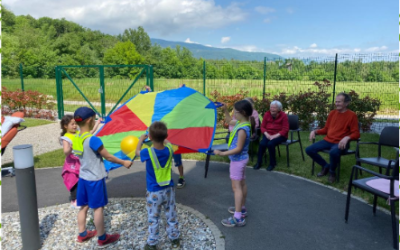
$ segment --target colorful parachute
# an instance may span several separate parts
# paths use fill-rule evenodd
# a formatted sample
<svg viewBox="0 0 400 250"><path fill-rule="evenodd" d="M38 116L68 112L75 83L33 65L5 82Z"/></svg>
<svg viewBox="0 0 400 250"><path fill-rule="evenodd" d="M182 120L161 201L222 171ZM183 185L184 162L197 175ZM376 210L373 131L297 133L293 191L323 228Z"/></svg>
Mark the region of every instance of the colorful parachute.
<svg viewBox="0 0 400 250"><path fill-rule="evenodd" d="M154 121L161 121L165 122L168 128L168 140L173 144L178 146L175 154L182 153L201 152L205 153L211 148L215 132L217 119L216 104L195 90L187 87L183 87L177 89L167 90L159 92L142 92L133 97L106 118L105 125L100 129L96 135L101 139L106 149L112 154L119 158L128 160L129 158L121 151L120 144L123 138L129 135L140 137ZM111 170L120 167L120 165L105 162L106 169Z"/></svg>

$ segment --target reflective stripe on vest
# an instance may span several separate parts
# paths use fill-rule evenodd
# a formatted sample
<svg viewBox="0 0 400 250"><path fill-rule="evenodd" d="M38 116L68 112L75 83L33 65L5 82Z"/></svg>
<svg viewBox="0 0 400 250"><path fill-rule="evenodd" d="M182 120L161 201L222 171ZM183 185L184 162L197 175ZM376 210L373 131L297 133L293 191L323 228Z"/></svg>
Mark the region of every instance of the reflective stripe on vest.
<svg viewBox="0 0 400 250"><path fill-rule="evenodd" d="M157 156L155 152L154 147L148 148L149 155L151 160L152 164L154 170L157 183L160 186L166 186L170 184L171 180L171 163L173 152L171 144L166 145L169 150L170 154L167 162L165 166L161 167Z"/></svg>
<svg viewBox="0 0 400 250"><path fill-rule="evenodd" d="M251 126L249 122L241 123L237 122L235 126L230 134L228 144L228 148L230 148L232 142L237 132L240 128L243 128L247 126L250 127L250 135L251 133Z"/></svg>
<svg viewBox="0 0 400 250"><path fill-rule="evenodd" d="M92 136L93 135L88 132L86 132L81 135L78 134L77 133L73 139L72 147L73 151L72 151L74 155L79 156L83 155L84 147L83 149L83 144L86 139Z"/></svg>

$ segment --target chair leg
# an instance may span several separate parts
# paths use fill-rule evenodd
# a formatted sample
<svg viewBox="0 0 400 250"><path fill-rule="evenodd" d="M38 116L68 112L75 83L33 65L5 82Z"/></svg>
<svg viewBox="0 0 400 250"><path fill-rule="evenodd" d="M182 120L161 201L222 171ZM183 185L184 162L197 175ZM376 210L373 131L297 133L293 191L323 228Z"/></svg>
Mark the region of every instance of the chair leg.
<svg viewBox="0 0 400 250"><path fill-rule="evenodd" d="M278 154L280 158L281 157L279 144L277 146L278 150Z"/></svg>
<svg viewBox="0 0 400 250"><path fill-rule="evenodd" d="M286 145L286 151L287 157L286 155L287 161L287 166L289 169L289 145Z"/></svg>
<svg viewBox="0 0 400 250"><path fill-rule="evenodd" d="M352 181L350 178L350 181L348 189L346 204L345 216L345 220L346 224L348 222L349 212L350 203L351 193Z"/></svg>
<svg viewBox="0 0 400 250"><path fill-rule="evenodd" d="M206 158L205 171L205 173L204 178L208 178L207 177L209 166L210 155L208 154Z"/></svg>
<svg viewBox="0 0 400 250"><path fill-rule="evenodd" d="M373 208L373 214L376 215L376 211L377 201L377 195L374 195Z"/></svg>
<svg viewBox="0 0 400 250"><path fill-rule="evenodd" d="M379 167L379 173L382 174L382 169L383 168Z"/></svg>
<svg viewBox="0 0 400 250"><path fill-rule="evenodd" d="M337 177L336 182L339 183L340 179L340 171L341 163L341 159L339 159L339 161L337 169L338 169L337 173Z"/></svg>
<svg viewBox="0 0 400 250"><path fill-rule="evenodd" d="M393 239L393 246L395 249L399 249L399 234L396 229L396 224L397 224L395 208L395 202L394 200L390 200L391 210L392 227Z"/></svg>
<svg viewBox="0 0 400 250"><path fill-rule="evenodd" d="M304 152L303 151L302 144L299 136L299 142L302 156L303 161L305 161Z"/></svg>

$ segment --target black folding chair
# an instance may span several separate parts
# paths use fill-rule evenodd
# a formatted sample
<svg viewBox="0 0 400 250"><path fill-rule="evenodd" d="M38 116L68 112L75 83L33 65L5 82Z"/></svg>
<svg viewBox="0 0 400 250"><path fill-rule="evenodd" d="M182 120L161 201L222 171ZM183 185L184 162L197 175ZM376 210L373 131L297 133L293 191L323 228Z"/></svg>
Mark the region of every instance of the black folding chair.
<svg viewBox="0 0 400 250"><path fill-rule="evenodd" d="M299 125L299 119L297 115L288 115L289 126L290 136L290 140L289 138L286 142L282 142L280 145L282 145L286 146L287 166L289 169L289 145L291 145L295 143L299 143L303 161L305 161L300 135L299 130L300 132ZM297 140L294 140L293 137L293 133L296 132L298 137ZM278 147L278 153L279 157L281 156L280 154L279 144Z"/></svg>
<svg viewBox="0 0 400 250"><path fill-rule="evenodd" d="M379 173L382 173L382 168L391 168L390 164L395 164L388 159L381 157L381 150L382 146L399 148L399 128L395 127L385 127L382 131L379 138L379 142L358 142L356 150L356 164L360 166L363 163L378 167L379 167ZM370 144L378 146L378 157L370 157L360 158L360 144Z"/></svg>
<svg viewBox="0 0 400 250"><path fill-rule="evenodd" d="M346 224L348 221L350 204L351 190L352 186L359 188L370 193L374 195L373 210L373 214L376 215L377 198L378 196L383 198L390 203L391 211L392 232L393 240L393 247L398 250L399 242L399 234L397 228L398 222L396 218L396 209L395 204L399 199L399 197L395 195L395 191L394 190L399 188L398 184L395 186L395 180L399 181L399 163L398 152L396 161L388 160L394 165L388 165L393 167L392 175L384 175L362 167L354 164L352 171L349 183L346 206L345 214L345 218ZM373 187L366 183L372 181L386 181L389 192L384 192ZM373 175L373 177L371 177L360 179L355 179L355 174L357 174L357 170L364 171ZM390 173L390 168L387 168L386 174Z"/></svg>
<svg viewBox="0 0 400 250"><path fill-rule="evenodd" d="M206 157L205 169L205 173L204 178L207 178L208 171L209 167L209 163L211 155L211 154L214 150L227 151L228 149L228 143L223 143L225 144L212 145L212 146ZM221 140L226 140L227 136L229 139L229 134L230 134L229 130L221 132L216 132L215 135L220 135L218 136L225 134L225 137L220 137L214 138L214 141Z"/></svg>

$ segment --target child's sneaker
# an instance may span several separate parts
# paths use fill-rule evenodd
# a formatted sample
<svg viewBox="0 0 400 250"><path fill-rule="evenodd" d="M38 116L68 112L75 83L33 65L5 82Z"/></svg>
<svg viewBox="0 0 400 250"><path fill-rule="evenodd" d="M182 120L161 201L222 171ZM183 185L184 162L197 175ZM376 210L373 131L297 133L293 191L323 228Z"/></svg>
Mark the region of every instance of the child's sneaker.
<svg viewBox="0 0 400 250"><path fill-rule="evenodd" d="M144 250L157 250L157 246L155 245L150 245L146 243L145 248L144 246Z"/></svg>
<svg viewBox="0 0 400 250"><path fill-rule="evenodd" d="M242 209L241 214L242 212L242 218L248 217L247 216L247 209ZM236 210L235 211L235 207L229 207L228 210L229 213L234 214Z"/></svg>
<svg viewBox="0 0 400 250"><path fill-rule="evenodd" d="M98 240L98 248L104 248L110 245L115 243L119 240L120 236L117 232L116 234L111 234L113 235L107 234L106 235L106 239L104 240Z"/></svg>
<svg viewBox="0 0 400 250"><path fill-rule="evenodd" d="M180 249L180 239L174 239L176 240L171 240L171 248L172 250L176 250Z"/></svg>
<svg viewBox="0 0 400 250"><path fill-rule="evenodd" d="M72 201L71 202L71 208L78 209L82 208L81 207L77 205L77 200L76 199Z"/></svg>
<svg viewBox="0 0 400 250"><path fill-rule="evenodd" d="M87 235L84 237L82 237L78 235L77 239L77 243L84 243L88 241L95 236L96 236L97 232L98 231L95 230L91 231L87 231Z"/></svg>
<svg viewBox="0 0 400 250"><path fill-rule="evenodd" d="M226 227L241 227L246 225L246 222L244 218L238 219L237 219L233 216L226 219L224 219L220 222Z"/></svg>
<svg viewBox="0 0 400 250"><path fill-rule="evenodd" d="M183 178L179 178L177 186L178 189L183 188L185 185L185 180Z"/></svg>

